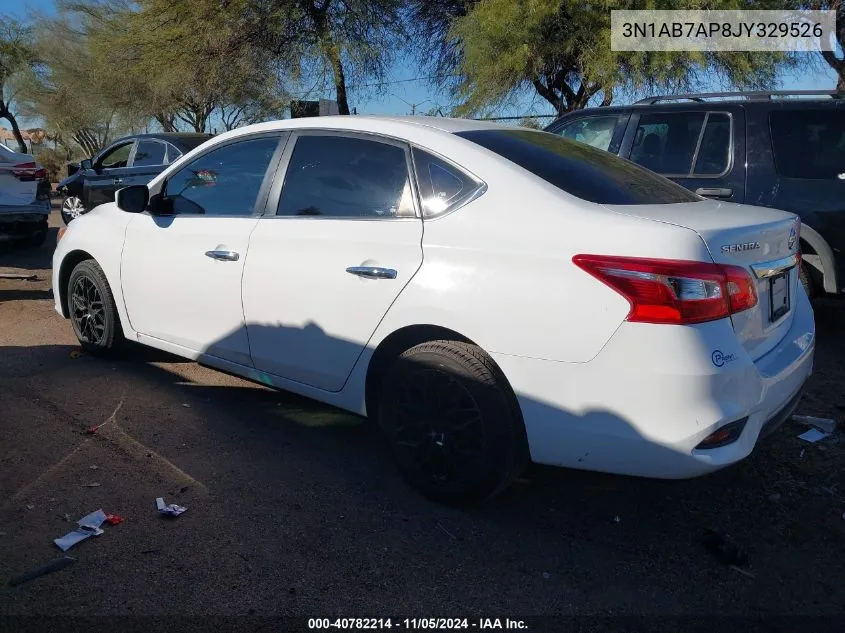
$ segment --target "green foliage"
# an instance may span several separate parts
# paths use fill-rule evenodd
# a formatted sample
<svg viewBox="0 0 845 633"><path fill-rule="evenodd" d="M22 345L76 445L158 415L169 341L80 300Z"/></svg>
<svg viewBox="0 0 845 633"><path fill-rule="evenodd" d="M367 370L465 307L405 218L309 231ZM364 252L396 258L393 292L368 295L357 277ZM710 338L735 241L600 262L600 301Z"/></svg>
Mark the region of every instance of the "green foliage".
<svg viewBox="0 0 845 633"><path fill-rule="evenodd" d="M20 151L26 153L27 149L22 137L15 117L12 111L12 102L14 98L15 81L20 75L28 70L35 62L35 55L32 45L32 37L31 30L9 16L0 16L0 118L4 118L9 121Z"/></svg>
<svg viewBox="0 0 845 633"><path fill-rule="evenodd" d="M143 125L143 119L130 95L118 93L127 85L121 82L120 71L107 61L95 55L92 46L91 34L109 11L120 11L117 5L90 5L85 12L78 12L71 3L59 2L57 16L38 21L34 33L34 44L38 62L23 82L21 97L26 115L41 117L50 136L69 150L78 145L88 157L92 155L116 137L138 129Z"/></svg>
<svg viewBox="0 0 845 633"><path fill-rule="evenodd" d="M68 151L64 149L45 148L38 151L34 154L35 160L46 169L49 175L49 181L54 183L63 179L67 174L67 164L73 158L68 155Z"/></svg>
<svg viewBox="0 0 845 633"><path fill-rule="evenodd" d="M480 112L499 103L517 91L532 87L559 112L585 107L592 97L602 92L606 103L610 103L614 89L628 90L657 89L687 90L699 87L705 75L716 76L726 84L742 88L771 86L788 57L782 54L743 52L614 52L610 45L610 9L718 9L767 8L784 5L773 0L595 0L587 3L570 0L481 0L464 15L454 19L445 38L460 43L461 57L457 67L463 77L456 93L462 102L457 112L464 114Z"/></svg>

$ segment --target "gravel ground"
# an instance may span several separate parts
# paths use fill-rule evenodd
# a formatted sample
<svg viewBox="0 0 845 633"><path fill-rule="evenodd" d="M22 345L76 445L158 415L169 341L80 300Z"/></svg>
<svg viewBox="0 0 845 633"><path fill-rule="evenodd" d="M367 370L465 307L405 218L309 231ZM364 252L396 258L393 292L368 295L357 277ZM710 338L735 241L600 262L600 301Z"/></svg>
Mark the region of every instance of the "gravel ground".
<svg viewBox="0 0 845 633"><path fill-rule="evenodd" d="M109 363L80 354L69 324L53 312L49 273L55 228L46 246L35 251L0 250L0 271L35 272L38 282L0 280L0 576L0 615L153 615L446 616L740 614L842 614L845 607L845 472L842 446L833 438L812 446L795 438L802 428L788 423L742 464L706 478L676 482L653 481L536 467L502 496L470 512L447 509L420 499L398 478L373 430L359 418L153 351L135 350L124 360ZM845 302L817 303L818 341L816 368L798 412L845 420ZM126 519L71 549L74 565L14 588L5 580L62 555L51 541L71 530L74 521L99 507ZM744 574L711 558L700 541L707 527L728 533L749 553ZM185 514L169 521L155 512L156 496L189 507ZM85 429L103 424L94 436Z"/></svg>

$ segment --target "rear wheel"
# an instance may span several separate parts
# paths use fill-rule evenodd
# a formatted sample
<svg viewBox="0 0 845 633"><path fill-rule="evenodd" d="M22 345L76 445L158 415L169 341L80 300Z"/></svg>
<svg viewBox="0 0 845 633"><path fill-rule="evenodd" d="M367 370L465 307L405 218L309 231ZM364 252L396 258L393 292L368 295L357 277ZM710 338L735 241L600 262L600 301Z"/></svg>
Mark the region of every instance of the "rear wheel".
<svg viewBox="0 0 845 633"><path fill-rule="evenodd" d="M450 505L463 505L480 501L504 489L519 473L529 460L524 428L513 394L492 359L476 346L454 341L430 341L404 351L388 370L380 392L378 415L379 424L386 436L399 469L407 481L424 496Z"/></svg>
<svg viewBox="0 0 845 633"><path fill-rule="evenodd" d="M68 309L73 329L82 347L92 355L111 356L120 350L124 342L123 334L113 296L103 271L94 260L85 260L76 265L70 276L67 289Z"/></svg>
<svg viewBox="0 0 845 633"><path fill-rule="evenodd" d="M813 282L810 275L806 262L801 262L799 269L799 278L808 297L812 299L814 296L815 291Z"/></svg>

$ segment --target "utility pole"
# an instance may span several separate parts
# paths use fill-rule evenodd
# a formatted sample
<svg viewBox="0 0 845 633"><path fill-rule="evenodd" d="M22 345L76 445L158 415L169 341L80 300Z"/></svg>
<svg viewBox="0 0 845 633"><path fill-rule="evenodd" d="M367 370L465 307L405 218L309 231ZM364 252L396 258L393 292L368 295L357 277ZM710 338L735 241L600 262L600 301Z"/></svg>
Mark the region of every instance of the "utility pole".
<svg viewBox="0 0 845 633"><path fill-rule="evenodd" d="M432 100L428 99L418 103L412 103L408 102L402 98L395 94L391 94L394 98L398 99L409 106L411 109L410 113L412 116L416 114L416 107L420 106L431 101Z"/></svg>

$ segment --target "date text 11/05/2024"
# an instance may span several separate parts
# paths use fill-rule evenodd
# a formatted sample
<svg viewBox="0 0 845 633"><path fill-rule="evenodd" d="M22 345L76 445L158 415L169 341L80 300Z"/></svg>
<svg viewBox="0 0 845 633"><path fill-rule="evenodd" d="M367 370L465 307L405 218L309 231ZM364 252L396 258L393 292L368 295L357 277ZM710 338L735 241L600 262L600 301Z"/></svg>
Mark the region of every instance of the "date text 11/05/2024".
<svg viewBox="0 0 845 633"><path fill-rule="evenodd" d="M430 630L472 629L485 630L528 630L525 620L505 618L359 618L308 618L308 630L335 629L360 630L391 629Z"/></svg>

